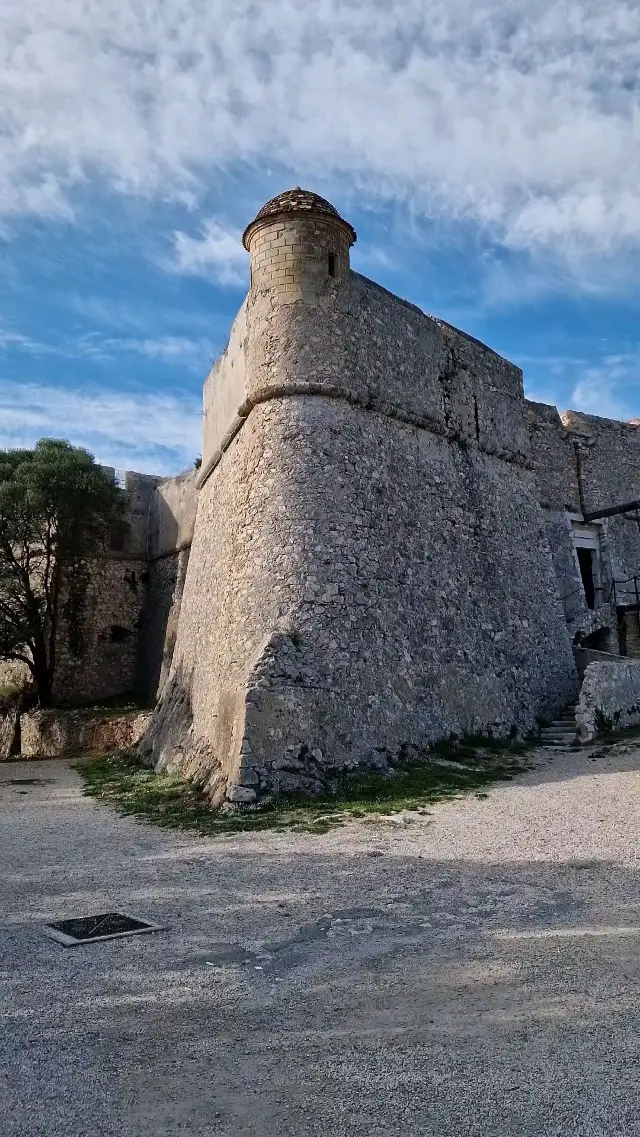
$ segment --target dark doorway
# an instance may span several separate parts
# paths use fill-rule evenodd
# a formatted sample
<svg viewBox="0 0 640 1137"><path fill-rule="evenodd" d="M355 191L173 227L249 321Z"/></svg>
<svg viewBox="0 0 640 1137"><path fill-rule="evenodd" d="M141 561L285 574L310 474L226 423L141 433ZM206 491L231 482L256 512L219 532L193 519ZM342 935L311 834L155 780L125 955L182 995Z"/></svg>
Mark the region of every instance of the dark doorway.
<svg viewBox="0 0 640 1137"><path fill-rule="evenodd" d="M582 647L598 651L606 652L610 652L610 630L607 628L601 628L593 632L584 638L582 643Z"/></svg>
<svg viewBox="0 0 640 1137"><path fill-rule="evenodd" d="M577 547L577 553L580 570L586 601L588 608L592 610L595 608L595 589L593 557L593 550L587 548Z"/></svg>

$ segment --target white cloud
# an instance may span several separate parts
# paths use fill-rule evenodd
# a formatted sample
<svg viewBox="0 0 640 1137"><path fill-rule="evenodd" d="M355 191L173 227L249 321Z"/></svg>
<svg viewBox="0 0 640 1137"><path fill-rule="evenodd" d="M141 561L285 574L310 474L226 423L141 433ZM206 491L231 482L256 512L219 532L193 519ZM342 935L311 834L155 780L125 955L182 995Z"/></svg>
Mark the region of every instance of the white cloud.
<svg viewBox="0 0 640 1137"><path fill-rule="evenodd" d="M212 342L206 339L194 340L187 337L175 336L166 336L155 339L131 340L120 341L120 346L149 358L194 368L204 376L210 367L216 353Z"/></svg>
<svg viewBox="0 0 640 1137"><path fill-rule="evenodd" d="M636 350L615 354L603 354L593 362L574 356L521 356L517 361L525 370L525 393L528 398L557 405L559 409L568 409L623 421L640 417L640 354ZM527 378L527 372L533 372L533 381Z"/></svg>
<svg viewBox="0 0 640 1137"><path fill-rule="evenodd" d="M0 385L0 448L31 446L41 437L63 437L78 445L85 445L104 464L151 473L172 474L190 465L201 451L201 408L199 399L186 393L150 394L107 390L103 388L66 389L51 385L4 381Z"/></svg>
<svg viewBox="0 0 640 1137"><path fill-rule="evenodd" d="M129 352L169 364L173 364L197 372L204 378L216 354L213 342L205 337L196 339L182 336L163 336L155 338L104 337L96 333L90 333L67 345L59 352L69 357L82 357L100 361L110 361L115 359L119 354Z"/></svg>
<svg viewBox="0 0 640 1137"><path fill-rule="evenodd" d="M34 355L43 355L52 353L54 349L48 345L10 329L0 322L0 352L9 349L16 349L27 352Z"/></svg>
<svg viewBox="0 0 640 1137"><path fill-rule="evenodd" d="M225 227L214 219L209 219L204 224L200 237L194 238L181 231L174 232L174 250L175 258L172 266L176 271L212 279L223 285L240 286L247 283L248 269L248 257L241 243L241 234Z"/></svg>
<svg viewBox="0 0 640 1137"><path fill-rule="evenodd" d="M106 336L97 332L90 332L78 337L63 339L56 343L43 343L25 335L10 330L0 323L0 353L7 350L16 350L32 356L55 355L69 359L89 359L100 362L111 362L123 353L132 353L165 363L183 367L205 376L218 352L212 340L206 337L191 338L186 336L170 335L155 337L124 337Z"/></svg>
<svg viewBox="0 0 640 1137"><path fill-rule="evenodd" d="M238 163L266 167L275 162L295 172L291 179L326 185L348 183L365 201L379 195L407 200L419 213L482 224L510 248L552 250L572 257L640 246L640 9L635 0L443 0L263 0L167 0L157 5L131 0L4 0L0 17L0 102L4 113L0 152L0 210L5 213L70 211L74 186L96 177L123 192L197 202L203 187ZM176 251L194 271L237 272L224 232L212 222L200 241L179 234Z"/></svg>
<svg viewBox="0 0 640 1137"><path fill-rule="evenodd" d="M624 421L640 416L640 356L636 353L620 355L612 355L604 357L597 366L585 367L571 393L571 409L581 410L586 413Z"/></svg>

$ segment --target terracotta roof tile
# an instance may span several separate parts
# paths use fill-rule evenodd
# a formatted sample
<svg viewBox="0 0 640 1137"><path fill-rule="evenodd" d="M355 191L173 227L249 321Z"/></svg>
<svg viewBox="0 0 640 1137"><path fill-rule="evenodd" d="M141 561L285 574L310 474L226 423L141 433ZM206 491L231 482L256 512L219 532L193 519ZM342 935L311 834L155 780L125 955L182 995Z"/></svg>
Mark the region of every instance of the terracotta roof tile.
<svg viewBox="0 0 640 1137"><path fill-rule="evenodd" d="M256 217L247 228L243 236L243 243L247 248L246 238L249 231L256 222L273 216L284 215L294 212L306 212L330 216L341 221L351 229L353 240L356 241L356 233L352 226L342 218L334 206L324 198L310 190L305 190L298 186L282 193L267 202L259 211Z"/></svg>

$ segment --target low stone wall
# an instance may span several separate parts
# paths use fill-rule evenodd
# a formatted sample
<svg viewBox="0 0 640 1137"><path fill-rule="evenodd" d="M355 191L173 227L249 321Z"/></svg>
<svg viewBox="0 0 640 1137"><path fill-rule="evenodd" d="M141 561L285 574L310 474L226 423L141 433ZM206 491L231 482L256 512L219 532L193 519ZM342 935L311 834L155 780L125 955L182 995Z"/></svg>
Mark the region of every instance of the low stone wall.
<svg viewBox="0 0 640 1137"><path fill-rule="evenodd" d="M0 761L6 761L14 752L19 716L19 704L17 700L0 700Z"/></svg>
<svg viewBox="0 0 640 1137"><path fill-rule="evenodd" d="M83 751L104 752L132 747L143 737L151 718L150 712L138 712L119 715L92 714L85 711L61 711L53 709L36 711L21 716L21 757L26 758L40 758L57 757L64 754Z"/></svg>
<svg viewBox="0 0 640 1137"><path fill-rule="evenodd" d="M623 658L617 653L600 651L590 648L582 648L574 647L574 657L580 679L584 679L587 667L594 662L617 663Z"/></svg>
<svg viewBox="0 0 640 1137"><path fill-rule="evenodd" d="M621 729L640 724L640 661L619 659L611 662L592 662L587 666L576 711L576 719L579 741L583 743L591 742L600 734L610 730Z"/></svg>
<svg viewBox="0 0 640 1137"><path fill-rule="evenodd" d="M26 665L12 661L0 661L0 761L4 761L15 755L19 747L19 721L21 712L25 706L32 705L32 689L30 673Z"/></svg>

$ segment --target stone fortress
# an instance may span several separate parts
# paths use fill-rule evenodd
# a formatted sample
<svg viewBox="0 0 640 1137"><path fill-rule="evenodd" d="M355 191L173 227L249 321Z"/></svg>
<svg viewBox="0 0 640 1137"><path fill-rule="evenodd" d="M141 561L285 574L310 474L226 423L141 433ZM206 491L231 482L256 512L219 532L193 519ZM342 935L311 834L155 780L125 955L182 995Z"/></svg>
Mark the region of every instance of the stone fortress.
<svg viewBox="0 0 640 1137"><path fill-rule="evenodd" d="M202 785L213 803L253 801L273 792L318 791L334 771L386 767L396 758L449 736L488 733L496 737L527 733L577 697L576 644L630 656L640 655L640 426L566 411L524 399L521 370L480 342L389 292L349 268L355 231L325 199L298 187L268 202L243 234L251 269L250 289L232 327L228 346L205 381L202 464L199 470L166 480L128 473L124 480L132 508L91 581L80 625L70 605L64 662L57 680L61 696L87 701L136 690L158 701L142 750L160 769L170 766Z"/></svg>

